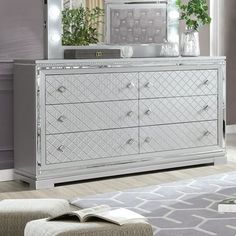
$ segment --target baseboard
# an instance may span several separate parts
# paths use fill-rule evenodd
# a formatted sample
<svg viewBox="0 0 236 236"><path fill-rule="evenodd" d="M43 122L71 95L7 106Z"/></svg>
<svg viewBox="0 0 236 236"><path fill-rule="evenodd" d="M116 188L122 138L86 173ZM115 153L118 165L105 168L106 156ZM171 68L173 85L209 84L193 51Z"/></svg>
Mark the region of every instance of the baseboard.
<svg viewBox="0 0 236 236"><path fill-rule="evenodd" d="M236 125L227 125L226 128L226 133L229 134L236 134Z"/></svg>
<svg viewBox="0 0 236 236"><path fill-rule="evenodd" d="M14 170L12 169L9 169L5 170L0 170L0 182L8 181L12 181L14 178Z"/></svg>

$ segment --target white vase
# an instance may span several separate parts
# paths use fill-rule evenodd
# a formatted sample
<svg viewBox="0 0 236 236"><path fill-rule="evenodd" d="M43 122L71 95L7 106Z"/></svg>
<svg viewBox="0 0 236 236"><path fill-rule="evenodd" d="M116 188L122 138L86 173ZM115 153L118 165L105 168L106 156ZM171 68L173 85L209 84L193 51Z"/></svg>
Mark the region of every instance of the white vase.
<svg viewBox="0 0 236 236"><path fill-rule="evenodd" d="M181 55L187 57L187 56L194 57L200 56L200 49L199 36L199 32L195 30L189 29L191 30L186 30L183 34L182 32L181 43Z"/></svg>

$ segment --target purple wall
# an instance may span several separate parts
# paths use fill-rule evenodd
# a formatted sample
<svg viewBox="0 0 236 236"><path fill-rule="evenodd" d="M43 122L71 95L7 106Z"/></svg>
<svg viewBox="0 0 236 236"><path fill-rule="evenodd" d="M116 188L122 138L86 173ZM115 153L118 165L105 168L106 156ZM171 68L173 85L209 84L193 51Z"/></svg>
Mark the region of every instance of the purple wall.
<svg viewBox="0 0 236 236"><path fill-rule="evenodd" d="M43 0L1 0L0 3L0 59L6 60L4 59L27 58L39 58L43 57Z"/></svg>
<svg viewBox="0 0 236 236"><path fill-rule="evenodd" d="M235 28L236 20L236 16L235 12L236 6L236 0L227 0L221 2L220 13L220 36L221 34L220 41L220 51L221 55L225 55L227 58L227 89L226 87L227 95L227 125L236 125L236 108L235 110L236 102L236 68L235 64L236 60L236 44L235 46L236 36Z"/></svg>
<svg viewBox="0 0 236 236"><path fill-rule="evenodd" d="M13 97L12 84L13 80L12 75L12 63L8 62L7 61L3 62L0 61L0 169L11 168L13 164L13 142L12 144L13 136L13 129L12 125L13 119L13 110L12 103Z"/></svg>
<svg viewBox="0 0 236 236"><path fill-rule="evenodd" d="M19 59L43 58L43 0L0 0L0 169L7 169L13 167L13 90L12 92L13 84L13 65L12 60Z"/></svg>

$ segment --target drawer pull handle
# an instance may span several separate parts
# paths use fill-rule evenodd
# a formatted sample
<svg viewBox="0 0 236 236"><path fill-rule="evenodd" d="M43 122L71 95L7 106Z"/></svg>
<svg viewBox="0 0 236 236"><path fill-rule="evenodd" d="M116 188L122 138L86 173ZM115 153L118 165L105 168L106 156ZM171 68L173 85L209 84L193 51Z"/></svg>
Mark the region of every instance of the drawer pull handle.
<svg viewBox="0 0 236 236"><path fill-rule="evenodd" d="M202 83L207 86L209 85L209 80L206 80Z"/></svg>
<svg viewBox="0 0 236 236"><path fill-rule="evenodd" d="M131 138L131 140L130 138L127 142L127 144L131 145L134 144L135 140Z"/></svg>
<svg viewBox="0 0 236 236"><path fill-rule="evenodd" d="M60 93L64 93L66 91L66 87L62 86L58 88L58 90Z"/></svg>
<svg viewBox="0 0 236 236"><path fill-rule="evenodd" d="M63 145L60 146L56 149L60 152L64 152L65 148L65 146Z"/></svg>
<svg viewBox="0 0 236 236"><path fill-rule="evenodd" d="M152 83L150 82L149 82L145 84L146 89L147 88L151 88L152 87Z"/></svg>
<svg viewBox="0 0 236 236"><path fill-rule="evenodd" d="M152 113L150 109L146 111L145 114L147 115L151 115L151 113Z"/></svg>
<svg viewBox="0 0 236 236"><path fill-rule="evenodd" d="M66 117L64 116L60 116L58 119L59 122L63 123L66 119Z"/></svg>
<svg viewBox="0 0 236 236"><path fill-rule="evenodd" d="M133 111L129 111L127 114L127 116L131 117L135 114L134 113Z"/></svg>
<svg viewBox="0 0 236 236"><path fill-rule="evenodd" d="M146 137L145 141L146 143L150 143L151 142L151 138L150 137Z"/></svg>
<svg viewBox="0 0 236 236"><path fill-rule="evenodd" d="M127 88L131 89L135 87L133 83L129 83L127 86Z"/></svg>
<svg viewBox="0 0 236 236"><path fill-rule="evenodd" d="M209 105L207 105L203 107L204 112L205 111L208 111L209 109Z"/></svg>
<svg viewBox="0 0 236 236"><path fill-rule="evenodd" d="M212 134L211 133L210 131L205 131L207 132L204 132L203 136L206 137Z"/></svg>

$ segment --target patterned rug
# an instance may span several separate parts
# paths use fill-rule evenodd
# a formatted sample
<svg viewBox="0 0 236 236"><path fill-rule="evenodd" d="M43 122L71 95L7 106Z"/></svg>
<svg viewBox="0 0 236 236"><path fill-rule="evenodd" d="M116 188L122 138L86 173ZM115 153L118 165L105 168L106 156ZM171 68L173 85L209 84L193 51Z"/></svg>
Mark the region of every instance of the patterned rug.
<svg viewBox="0 0 236 236"><path fill-rule="evenodd" d="M72 202L83 208L103 204L107 204L113 207L125 207L135 211L147 217L152 225L155 236L236 236L236 213L224 213L218 214L217 207L218 202L226 198L236 197L236 171L231 173L216 175L200 178L160 185L134 189L129 190L122 192L116 192L92 196L84 198L78 198Z"/></svg>

